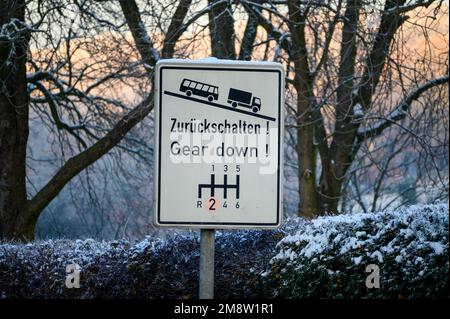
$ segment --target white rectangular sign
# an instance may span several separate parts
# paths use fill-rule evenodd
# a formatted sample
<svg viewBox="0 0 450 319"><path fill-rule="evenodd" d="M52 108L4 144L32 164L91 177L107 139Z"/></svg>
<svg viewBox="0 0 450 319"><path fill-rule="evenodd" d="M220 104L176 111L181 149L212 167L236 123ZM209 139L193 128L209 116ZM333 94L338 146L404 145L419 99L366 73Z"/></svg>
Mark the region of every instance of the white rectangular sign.
<svg viewBox="0 0 450 319"><path fill-rule="evenodd" d="M212 59L199 60L162 60L156 65L155 118L155 181L154 216L155 224L159 226L209 228L275 228L280 226L282 217L283 143L283 106L284 72L281 64L266 62L241 62Z"/></svg>

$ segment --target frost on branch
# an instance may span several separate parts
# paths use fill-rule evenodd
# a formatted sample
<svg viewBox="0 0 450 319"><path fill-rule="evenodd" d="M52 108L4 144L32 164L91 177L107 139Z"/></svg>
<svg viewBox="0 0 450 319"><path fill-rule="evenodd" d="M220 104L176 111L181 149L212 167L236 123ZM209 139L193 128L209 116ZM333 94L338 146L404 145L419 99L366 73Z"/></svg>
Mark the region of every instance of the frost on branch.
<svg viewBox="0 0 450 319"><path fill-rule="evenodd" d="M10 69L13 65L14 59L19 52L25 52L28 46L28 42L29 34L34 30L24 22L14 18L7 23L0 25L0 77L7 73L5 71ZM21 48L21 50L17 49Z"/></svg>

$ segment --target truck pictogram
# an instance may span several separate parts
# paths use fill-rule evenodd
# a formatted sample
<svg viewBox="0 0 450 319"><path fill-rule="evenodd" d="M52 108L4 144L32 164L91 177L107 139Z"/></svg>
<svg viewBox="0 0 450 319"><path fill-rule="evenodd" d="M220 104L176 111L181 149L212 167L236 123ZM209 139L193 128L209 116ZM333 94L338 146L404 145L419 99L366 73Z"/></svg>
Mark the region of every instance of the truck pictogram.
<svg viewBox="0 0 450 319"><path fill-rule="evenodd" d="M261 108L261 100L260 98L255 96L250 92L240 90L232 88L230 88L227 101L230 105L231 104L235 109L238 105L243 107L250 108L254 113L258 112Z"/></svg>

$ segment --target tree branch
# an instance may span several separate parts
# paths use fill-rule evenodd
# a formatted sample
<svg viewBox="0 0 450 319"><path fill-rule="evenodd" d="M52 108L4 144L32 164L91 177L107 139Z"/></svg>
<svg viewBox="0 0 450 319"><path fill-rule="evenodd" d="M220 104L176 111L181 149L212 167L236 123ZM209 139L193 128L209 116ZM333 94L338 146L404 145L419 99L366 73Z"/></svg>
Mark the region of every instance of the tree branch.
<svg viewBox="0 0 450 319"><path fill-rule="evenodd" d="M370 103L375 89L379 82L382 71L386 62L386 58L394 36L398 29L408 18L397 12L391 13L390 10L404 4L405 0L388 0L385 5L382 16L379 28L375 38L375 42L371 51L367 58L366 64L364 68L364 73L360 82L355 96L358 97L364 110L370 109Z"/></svg>
<svg viewBox="0 0 450 319"><path fill-rule="evenodd" d="M70 180L97 160L118 144L131 129L148 115L153 108L153 86L148 97L122 118L118 122L106 135L91 146L67 161L41 190L25 205L23 223L27 226L34 225L41 212L59 193ZM159 54L153 46L153 43L149 37L142 22L136 2L133 0L128 1L120 0L121 7L136 44L138 50L145 65L146 69L151 70L159 58Z"/></svg>
<svg viewBox="0 0 450 319"><path fill-rule="evenodd" d="M318 64L317 65L315 69L312 73L312 79L314 80L321 69L323 65L328 58L329 54L330 44L331 44L336 27L340 18L340 11L342 4L342 0L339 0L335 15L333 19L329 22L328 29L325 39L325 43L323 47L323 52Z"/></svg>
<svg viewBox="0 0 450 319"><path fill-rule="evenodd" d="M140 54L145 66L145 68L149 70L153 66L154 66L159 59L159 55L154 47L153 43L146 30L141 18L138 7L135 0L120 0L120 5L135 42L137 49Z"/></svg>
<svg viewBox="0 0 450 319"><path fill-rule="evenodd" d="M74 131L84 128L84 125L71 126L64 122L59 116L56 102L53 99L52 95L45 87L42 83L36 81L35 86L44 94L46 102L49 106L51 115L58 129L61 130L63 129L76 138L85 149L87 146L86 142L82 138L82 137Z"/></svg>
<svg viewBox="0 0 450 319"><path fill-rule="evenodd" d="M356 64L357 47L356 38L360 12L363 2L360 0L348 0L345 13L344 24L342 30L342 43L340 53L340 60L338 76L337 98L336 115L336 127L338 130L342 126L341 122L348 120L349 109L351 106L351 102L353 86L353 81Z"/></svg>
<svg viewBox="0 0 450 319"><path fill-rule="evenodd" d="M394 123L403 119L404 119L408 112L412 103L420 98L421 95L428 90L439 85L444 84L449 82L449 76L447 75L442 77L431 80L427 82L413 91L401 101L387 117L365 128L359 128L357 134L358 140L362 141L368 138L375 137L383 133L383 131L389 127Z"/></svg>
<svg viewBox="0 0 450 319"><path fill-rule="evenodd" d="M116 124L112 130L90 147L68 160L51 179L32 199L28 201L24 209L26 218L25 221L26 225L31 225L39 216L41 212L58 194L71 179L93 163L119 143L127 133L151 111L153 107L153 89L150 95Z"/></svg>
<svg viewBox="0 0 450 319"><path fill-rule="evenodd" d="M252 12L258 18L258 22L273 39L278 42L281 48L287 52L290 53L292 45L290 38L289 39L290 34L283 32L275 27L272 22L266 19L262 13L259 8L243 3L243 5L247 10Z"/></svg>
<svg viewBox="0 0 450 319"><path fill-rule="evenodd" d="M253 49L253 44L256 37L258 25L259 25L258 20L258 16L255 15L251 9L244 5L245 10L246 9L248 16L247 24L246 25L243 38L241 44L238 60L251 60L251 56Z"/></svg>
<svg viewBox="0 0 450 319"><path fill-rule="evenodd" d="M164 43L162 51L162 57L165 58L172 57L174 53L174 48L177 41L183 32L185 31L186 27L183 23L188 11L190 6L191 6L192 0L180 0L180 1L174 14L165 36Z"/></svg>

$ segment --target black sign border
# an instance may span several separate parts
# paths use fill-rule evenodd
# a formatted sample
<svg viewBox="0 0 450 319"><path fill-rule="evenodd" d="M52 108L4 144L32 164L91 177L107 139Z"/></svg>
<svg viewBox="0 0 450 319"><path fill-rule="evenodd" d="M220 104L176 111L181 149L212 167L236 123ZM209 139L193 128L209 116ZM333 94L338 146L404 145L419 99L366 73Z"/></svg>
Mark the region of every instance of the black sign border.
<svg viewBox="0 0 450 319"><path fill-rule="evenodd" d="M282 90L281 86L282 82L282 71L275 69L238 68L228 67L230 68L210 67L205 66L201 67L183 66L161 66L159 69L159 89L158 96L159 100L158 107L158 146L158 162L155 166L157 170L158 185L157 190L157 207L155 207L157 216L157 225L164 227L184 227L188 228L191 226L197 228L201 228L198 226L212 226L217 225L226 228L229 226L251 226L248 228L262 226L271 226L276 227L280 222L282 206L280 209L280 198L281 188L284 185L280 185L281 163L281 129L285 124L280 122L282 117L281 94ZM275 223L252 223L218 222L191 222L169 221L162 221L160 215L161 195L161 156L162 116L162 96L163 92L162 88L163 72L166 69L173 69L215 71L233 71L256 72L269 72L278 73L278 152L277 175L277 215Z"/></svg>

